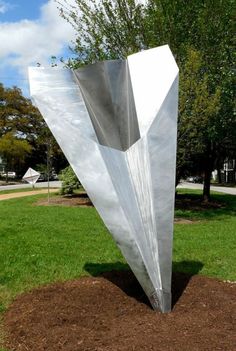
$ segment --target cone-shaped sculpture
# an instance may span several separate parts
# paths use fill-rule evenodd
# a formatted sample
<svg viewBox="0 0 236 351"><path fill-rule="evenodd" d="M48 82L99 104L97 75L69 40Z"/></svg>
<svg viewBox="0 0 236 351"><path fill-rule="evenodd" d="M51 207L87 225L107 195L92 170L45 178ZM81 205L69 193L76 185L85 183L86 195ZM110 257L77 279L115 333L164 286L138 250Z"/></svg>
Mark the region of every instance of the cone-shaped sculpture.
<svg viewBox="0 0 236 351"><path fill-rule="evenodd" d="M163 46L129 56L127 60L105 61L73 71L62 69L29 68L31 95L92 201L148 297L154 309L166 312L171 311L172 238L174 205L177 115L178 85L178 68L168 46Z"/></svg>

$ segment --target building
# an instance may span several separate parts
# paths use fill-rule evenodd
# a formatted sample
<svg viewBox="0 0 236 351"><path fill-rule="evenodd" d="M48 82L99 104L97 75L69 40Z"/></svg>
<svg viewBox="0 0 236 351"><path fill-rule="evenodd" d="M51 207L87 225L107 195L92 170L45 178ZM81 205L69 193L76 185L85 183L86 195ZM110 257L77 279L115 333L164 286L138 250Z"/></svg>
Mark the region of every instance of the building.
<svg viewBox="0 0 236 351"><path fill-rule="evenodd" d="M221 183L231 184L236 183L236 159L226 159L223 164L223 168L220 171L220 177L218 174L217 170L215 170L212 172L212 176L213 180L218 181L219 181L219 177L221 179Z"/></svg>
<svg viewBox="0 0 236 351"><path fill-rule="evenodd" d="M236 160L234 159L229 159L224 162L223 169L221 172L222 177L222 181L225 183L235 183L236 181Z"/></svg>

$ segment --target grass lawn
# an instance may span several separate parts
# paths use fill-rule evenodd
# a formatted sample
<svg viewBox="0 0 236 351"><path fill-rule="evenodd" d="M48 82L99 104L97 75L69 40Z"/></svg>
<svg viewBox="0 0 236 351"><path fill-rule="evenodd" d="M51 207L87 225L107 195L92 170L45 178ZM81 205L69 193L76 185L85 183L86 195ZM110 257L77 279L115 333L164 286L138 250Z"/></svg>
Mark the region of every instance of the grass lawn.
<svg viewBox="0 0 236 351"><path fill-rule="evenodd" d="M34 187L34 189L31 185L31 187L22 188L18 189L4 190L0 190L0 195L6 194L10 194L15 193L23 192L38 191L47 189L46 185L45 187ZM50 187L50 189L55 189L51 187Z"/></svg>
<svg viewBox="0 0 236 351"><path fill-rule="evenodd" d="M199 273L203 275L214 277L226 280L236 280L236 262L235 258L236 246L236 196L214 192L212 194L212 201L215 201L223 207L200 210L176 209L175 213L175 217L181 217L194 220L192 224L179 225L175 224L174 237L174 258L173 269L175 270L192 273L198 272L198 266L200 269ZM199 198L200 191L182 189L179 193L189 194L193 198ZM181 263L177 264L176 261Z"/></svg>
<svg viewBox="0 0 236 351"><path fill-rule="evenodd" d="M104 226L95 209L91 207L83 208L54 206L48 207L34 205L35 201L45 195L36 196L0 201L0 312L4 311L8 305L17 294L43 284L76 278L84 275L95 274L107 270L128 268L125 262L107 230ZM236 280L235 254L236 250L236 196L214 193L213 200L222 203L224 206L214 209L199 210L176 209L176 217L193 219L193 223L185 224L176 224L174 234L174 245L173 270L187 272L193 274L197 273L226 280ZM190 194L193 199L199 197L200 191L180 189L177 193Z"/></svg>

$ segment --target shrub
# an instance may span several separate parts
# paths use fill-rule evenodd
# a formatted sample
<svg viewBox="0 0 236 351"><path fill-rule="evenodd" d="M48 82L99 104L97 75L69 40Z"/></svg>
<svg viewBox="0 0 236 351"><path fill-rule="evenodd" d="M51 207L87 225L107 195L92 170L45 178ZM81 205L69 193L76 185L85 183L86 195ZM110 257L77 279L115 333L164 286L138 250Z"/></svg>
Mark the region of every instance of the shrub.
<svg viewBox="0 0 236 351"><path fill-rule="evenodd" d="M59 178L62 182L62 186L60 192L63 195L69 195L73 194L75 189L78 189L81 185L71 166L69 166L64 169L64 171L63 169L59 175Z"/></svg>

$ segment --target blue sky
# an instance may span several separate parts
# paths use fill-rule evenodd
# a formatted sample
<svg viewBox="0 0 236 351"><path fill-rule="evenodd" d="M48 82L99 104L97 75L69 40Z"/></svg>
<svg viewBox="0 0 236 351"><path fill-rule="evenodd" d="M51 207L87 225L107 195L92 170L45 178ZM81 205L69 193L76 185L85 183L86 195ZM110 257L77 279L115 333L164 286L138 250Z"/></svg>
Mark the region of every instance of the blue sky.
<svg viewBox="0 0 236 351"><path fill-rule="evenodd" d="M0 0L0 82L9 87L15 85L22 89L24 95L29 96L27 73L27 67L31 65L35 66L38 62L44 66L50 65L50 56L67 57L71 55L68 47L75 38L75 34L73 28L64 20L59 15L57 5L54 0ZM74 0L68 0L72 4Z"/></svg>
<svg viewBox="0 0 236 351"><path fill-rule="evenodd" d="M40 7L48 1L42 0L9 0L2 0L4 1L0 1L0 9L1 7L1 3L4 9L1 17L1 21L6 22L14 22L19 21L23 19L27 19L36 20L39 16L40 11Z"/></svg>

